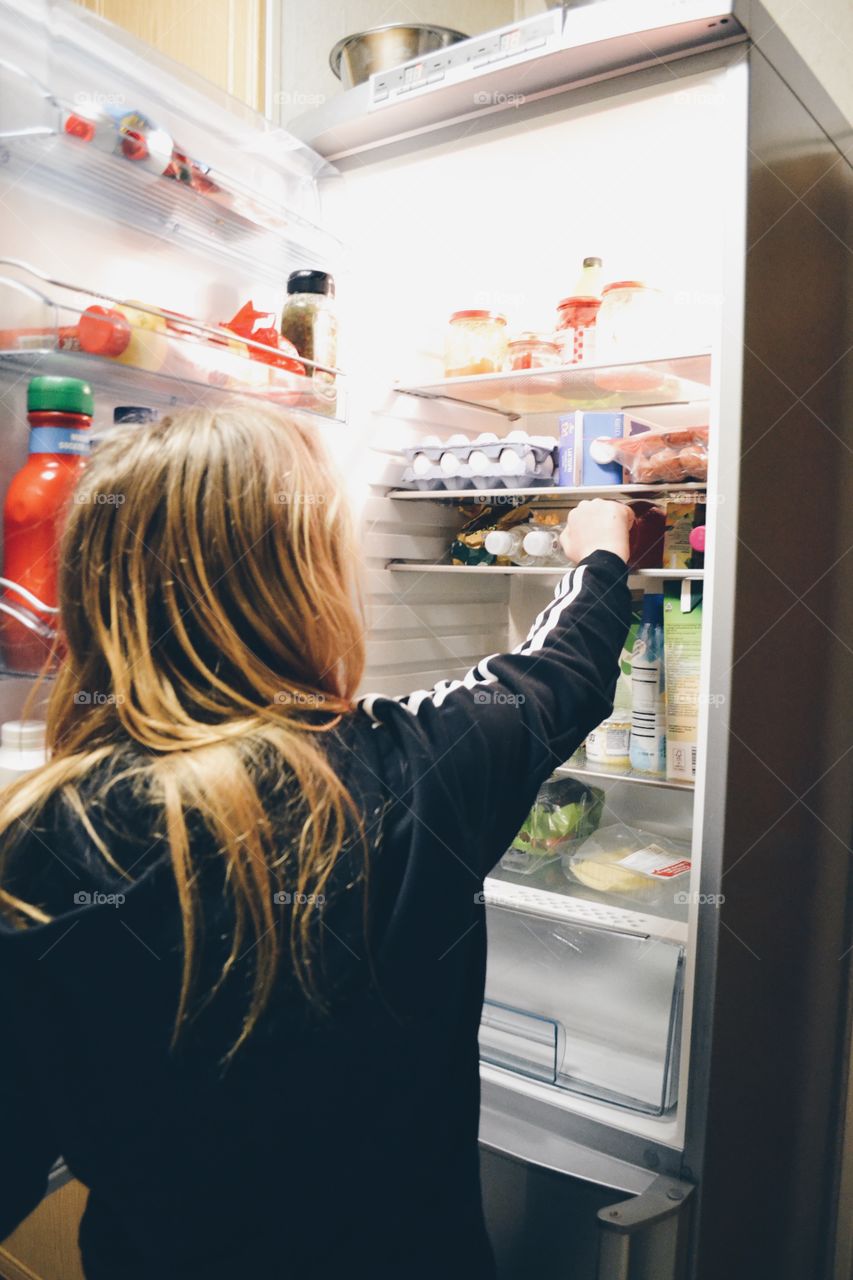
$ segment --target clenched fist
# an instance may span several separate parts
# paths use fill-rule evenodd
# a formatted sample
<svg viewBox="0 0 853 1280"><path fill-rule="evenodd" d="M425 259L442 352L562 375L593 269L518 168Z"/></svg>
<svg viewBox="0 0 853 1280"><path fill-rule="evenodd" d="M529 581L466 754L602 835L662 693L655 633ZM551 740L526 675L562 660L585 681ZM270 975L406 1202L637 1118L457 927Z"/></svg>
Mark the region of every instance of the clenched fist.
<svg viewBox="0 0 853 1280"><path fill-rule="evenodd" d="M613 500L593 499L582 501L570 511L565 528L560 539L563 550L570 561L577 563L596 550L612 551L627 563L629 556L629 532L634 520L633 512L626 504Z"/></svg>

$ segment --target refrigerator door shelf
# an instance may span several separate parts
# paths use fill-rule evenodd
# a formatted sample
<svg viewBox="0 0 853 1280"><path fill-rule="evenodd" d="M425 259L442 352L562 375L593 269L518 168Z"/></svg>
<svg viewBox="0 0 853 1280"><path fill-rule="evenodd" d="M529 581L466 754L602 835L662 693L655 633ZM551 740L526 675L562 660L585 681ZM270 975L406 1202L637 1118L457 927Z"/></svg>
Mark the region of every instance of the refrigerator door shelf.
<svg viewBox="0 0 853 1280"><path fill-rule="evenodd" d="M708 400L711 375L711 353L706 351L665 356L650 351L648 358L623 364L587 363L548 369L517 370L440 379L434 382L396 387L396 392L425 398L460 402L498 411L513 419L525 414L591 409L614 411L634 407Z"/></svg>
<svg viewBox="0 0 853 1280"><path fill-rule="evenodd" d="M280 171L263 156L263 135L247 130L243 144L222 153L227 170L212 162L218 146L208 134L200 143L201 150L170 164L172 136L163 129L164 109L153 108L150 122L165 144L161 163L126 158L119 133L104 114L120 102L130 115L139 105L130 95L89 88L64 99L54 95L41 79L14 62L0 59L0 101L3 123L0 129L0 162L7 182L27 186L63 207L91 214L159 237L180 248L198 251L279 285L290 270L305 266L335 270L341 257L341 242L310 219L309 212L316 214L316 194L313 178ZM58 74L55 63L38 69L43 77ZM278 149L282 157L288 152L285 144Z"/></svg>
<svg viewBox="0 0 853 1280"><path fill-rule="evenodd" d="M49 279L24 262L0 259L0 310L4 319L0 334L0 374L5 368L15 380L46 373L86 378L105 398L162 408L179 404L213 403L225 396L254 396L289 410L310 412L332 421L344 410L344 376L340 371L300 360L222 328L136 301L129 303L86 292L82 287Z"/></svg>

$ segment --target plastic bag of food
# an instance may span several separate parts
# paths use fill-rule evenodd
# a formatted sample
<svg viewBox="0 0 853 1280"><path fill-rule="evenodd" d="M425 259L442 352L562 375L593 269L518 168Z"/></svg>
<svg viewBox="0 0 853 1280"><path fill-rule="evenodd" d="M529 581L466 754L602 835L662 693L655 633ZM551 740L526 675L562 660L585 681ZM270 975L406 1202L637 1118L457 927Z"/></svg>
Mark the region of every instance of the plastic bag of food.
<svg viewBox="0 0 853 1280"><path fill-rule="evenodd" d="M598 827L604 802L604 793L601 789L587 786L574 778L558 778L545 783L538 793L536 800L524 823L501 862L503 869L520 874L531 874L570 849L574 843L589 836Z"/></svg>
<svg viewBox="0 0 853 1280"><path fill-rule="evenodd" d="M666 885L683 887L691 870L690 845L620 823L598 828L579 847L563 856L563 869L569 879L600 892L635 898L645 899L657 896Z"/></svg>
<svg viewBox="0 0 853 1280"><path fill-rule="evenodd" d="M693 427L644 432L623 438L598 437L590 444L590 456L601 465L614 462L620 463L624 471L624 482L637 484L678 483L691 479L702 481L707 480L708 454L708 426Z"/></svg>

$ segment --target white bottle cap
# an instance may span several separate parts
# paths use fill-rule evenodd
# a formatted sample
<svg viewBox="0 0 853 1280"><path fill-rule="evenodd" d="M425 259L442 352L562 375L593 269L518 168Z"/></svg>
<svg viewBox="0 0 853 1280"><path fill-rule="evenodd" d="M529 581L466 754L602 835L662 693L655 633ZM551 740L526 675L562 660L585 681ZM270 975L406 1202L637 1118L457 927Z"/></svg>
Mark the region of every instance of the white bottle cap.
<svg viewBox="0 0 853 1280"><path fill-rule="evenodd" d="M35 751L44 750L46 745L46 725L44 721L39 720L5 721L0 728L0 743L3 749L13 751Z"/></svg>
<svg viewBox="0 0 853 1280"><path fill-rule="evenodd" d="M555 539L553 533L543 529L533 530L526 534L523 544L524 551L530 556L546 557L554 553L555 547Z"/></svg>
<svg viewBox="0 0 853 1280"><path fill-rule="evenodd" d="M513 549L514 544L514 540L511 532L504 530L493 530L487 534L484 545L487 552L492 555L503 556L510 554Z"/></svg>

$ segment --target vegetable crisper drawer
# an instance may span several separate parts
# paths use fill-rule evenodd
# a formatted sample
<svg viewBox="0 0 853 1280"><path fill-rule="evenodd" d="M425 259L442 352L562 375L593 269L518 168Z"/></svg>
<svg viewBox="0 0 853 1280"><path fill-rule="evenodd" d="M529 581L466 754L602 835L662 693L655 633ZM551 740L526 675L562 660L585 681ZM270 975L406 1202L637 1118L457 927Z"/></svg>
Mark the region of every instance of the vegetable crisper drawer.
<svg viewBox="0 0 853 1280"><path fill-rule="evenodd" d="M488 909L489 952L485 1007L479 1036L482 1060L574 1092L652 1114L661 1114L675 1104L677 1084L677 1052L682 989L683 947L665 940L600 928L492 905Z"/></svg>

